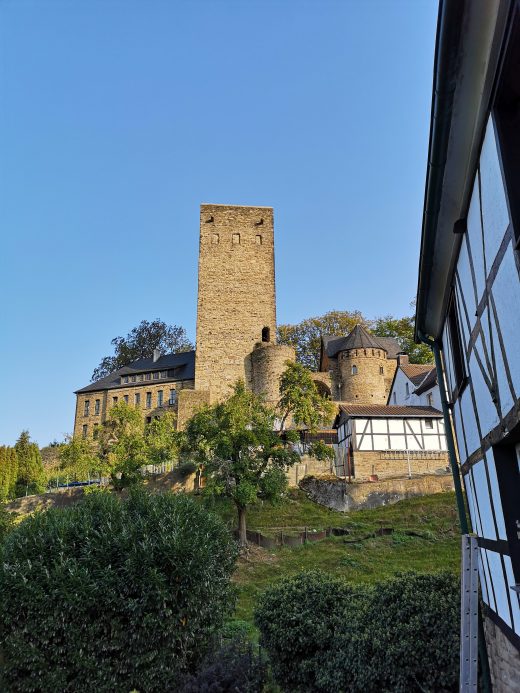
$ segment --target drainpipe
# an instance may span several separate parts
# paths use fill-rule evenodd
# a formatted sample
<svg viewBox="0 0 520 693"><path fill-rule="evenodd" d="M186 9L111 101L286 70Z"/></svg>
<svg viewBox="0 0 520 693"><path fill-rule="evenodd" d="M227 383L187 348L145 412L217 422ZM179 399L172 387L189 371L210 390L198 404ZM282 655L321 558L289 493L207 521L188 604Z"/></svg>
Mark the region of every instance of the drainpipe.
<svg viewBox="0 0 520 693"><path fill-rule="evenodd" d="M419 329L416 334L420 341L431 347L434 354L445 428L445 433L454 485L458 510L459 519L462 535L469 534L470 531L466 513L461 481L455 448L451 419L444 383L444 373L440 353L441 349L439 343L426 337ZM492 689L487 651L483 625L481 605L479 600L478 629L478 647L481 672L481 681L483 693L491 693Z"/></svg>

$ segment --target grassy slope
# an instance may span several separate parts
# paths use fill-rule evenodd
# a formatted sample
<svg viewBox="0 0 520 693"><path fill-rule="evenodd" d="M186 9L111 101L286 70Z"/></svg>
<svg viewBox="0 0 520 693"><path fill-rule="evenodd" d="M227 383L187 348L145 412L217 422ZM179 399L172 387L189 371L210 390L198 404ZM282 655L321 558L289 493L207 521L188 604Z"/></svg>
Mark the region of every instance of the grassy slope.
<svg viewBox="0 0 520 693"><path fill-rule="evenodd" d="M344 537L337 537L295 548L285 547L270 551L255 548L248 556L240 559L235 578L239 593L236 618L252 624L253 612L258 595L269 585L278 579L305 569L319 568L344 577L353 582L373 582L403 570L432 571L443 569L459 572L460 542L454 493L433 495L400 502L390 506L344 514L328 510L308 500L302 492L294 491L286 502L276 507L254 506L248 514L248 527L271 535L281 528L287 531L303 528L347 527L352 531L347 540L359 539L358 543L345 543ZM230 524L234 522L234 510L226 501L213 504L212 509L220 514ZM381 525L395 529L393 535L364 539L363 536L378 529ZM417 538L403 533L411 530L423 536Z"/></svg>

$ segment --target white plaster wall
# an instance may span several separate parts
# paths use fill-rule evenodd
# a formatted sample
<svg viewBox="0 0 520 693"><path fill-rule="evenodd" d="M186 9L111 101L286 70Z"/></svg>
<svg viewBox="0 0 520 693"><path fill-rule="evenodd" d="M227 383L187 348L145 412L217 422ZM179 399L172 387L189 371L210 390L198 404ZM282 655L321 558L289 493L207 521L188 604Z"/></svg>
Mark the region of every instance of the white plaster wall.
<svg viewBox="0 0 520 693"><path fill-rule="evenodd" d="M400 368L397 368L396 374L392 390L388 402L389 405L394 405L409 406L413 404L417 404L417 397L412 394L415 388L415 386ZM410 395L406 395L406 386L407 382L408 383Z"/></svg>

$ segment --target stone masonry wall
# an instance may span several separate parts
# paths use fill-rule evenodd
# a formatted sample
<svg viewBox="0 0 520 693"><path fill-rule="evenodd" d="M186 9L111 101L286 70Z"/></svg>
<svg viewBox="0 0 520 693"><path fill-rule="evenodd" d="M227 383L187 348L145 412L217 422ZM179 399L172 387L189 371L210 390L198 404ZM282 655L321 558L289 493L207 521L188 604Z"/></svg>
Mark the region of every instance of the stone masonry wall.
<svg viewBox="0 0 520 693"><path fill-rule="evenodd" d="M520 693L520 652L511 642L495 623L490 618L484 617L484 628L492 683L493 693Z"/></svg>
<svg viewBox="0 0 520 693"><path fill-rule="evenodd" d="M200 216L199 281L198 290L195 387L199 390L210 390L212 402L228 395L233 384L241 377L251 387L251 375L248 371L249 357L256 343L262 341L262 328L269 329L270 341L275 341L276 327L273 210L267 207L250 207L201 204Z"/></svg>
<svg viewBox="0 0 520 693"><path fill-rule="evenodd" d="M183 390L189 390L193 388L194 381L181 381L173 382L158 380L104 391L81 393L77 395L76 410L74 429L74 437L81 437L83 433L83 426L87 424L87 437L91 438L96 427L105 422L110 409L114 404L114 396L119 403L127 396L129 405L135 405L135 394L140 392L140 408L142 412L143 418L158 416L167 411L177 412L177 404L171 407L168 403L170 395L170 390L174 390L178 393ZM157 407L157 395L159 391L163 391L163 407ZM146 408L146 395L149 391L152 395L152 404L151 408ZM95 403L98 398L100 402L100 413L95 415ZM90 401L88 417L84 415L86 400Z"/></svg>
<svg viewBox="0 0 520 693"><path fill-rule="evenodd" d="M394 457L382 455L380 451L354 451L353 456L354 475L357 480L369 478L372 474L376 474L379 478L387 478L404 477L408 475L408 459L406 454L399 454ZM424 455L419 452L410 451L409 456L412 475L421 474L430 474L440 470L444 470L449 464L448 452L433 452Z"/></svg>
<svg viewBox="0 0 520 693"><path fill-rule="evenodd" d="M183 430L187 422L199 408L206 404L210 404L210 393L206 390L188 390L186 389L179 393L178 401L177 422L177 430Z"/></svg>
<svg viewBox="0 0 520 693"><path fill-rule="evenodd" d="M354 349L340 353L338 360L342 383L341 388L341 401L358 404L370 404L385 405L387 400L385 380L385 374L387 363L386 352L382 350L370 348L366 349ZM353 366L357 367L357 374L352 374Z"/></svg>
<svg viewBox="0 0 520 693"><path fill-rule="evenodd" d="M284 345L278 345L271 343L258 343L250 356L251 360L251 379L252 389L256 394L263 395L267 403L272 405L278 402L280 397L279 384L280 378L286 367L286 361L295 361L295 352L294 348Z"/></svg>

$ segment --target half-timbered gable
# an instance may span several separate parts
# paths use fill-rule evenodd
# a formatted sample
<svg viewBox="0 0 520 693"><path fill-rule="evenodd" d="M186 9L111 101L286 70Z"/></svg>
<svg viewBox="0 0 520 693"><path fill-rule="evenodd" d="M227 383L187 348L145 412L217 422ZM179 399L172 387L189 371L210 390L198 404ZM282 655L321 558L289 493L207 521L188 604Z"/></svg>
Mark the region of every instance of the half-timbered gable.
<svg viewBox="0 0 520 693"><path fill-rule="evenodd" d="M480 548L480 585L486 608L486 624L494 690L505 691L520 690L520 674L513 682L510 671L520 672L520 217L520 1L490 0L485 3L441 2L437 42L431 131L417 302L417 337L432 343L442 361L442 376L455 434L472 527Z"/></svg>

